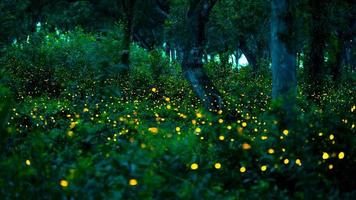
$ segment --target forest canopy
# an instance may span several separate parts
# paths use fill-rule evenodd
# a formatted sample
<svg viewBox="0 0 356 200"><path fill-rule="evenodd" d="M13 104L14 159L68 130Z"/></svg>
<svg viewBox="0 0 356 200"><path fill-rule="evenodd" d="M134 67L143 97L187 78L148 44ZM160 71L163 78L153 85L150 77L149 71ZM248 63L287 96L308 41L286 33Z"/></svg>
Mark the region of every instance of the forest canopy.
<svg viewBox="0 0 356 200"><path fill-rule="evenodd" d="M355 134L356 6L353 0L107 0L0 0L0 194L2 199L356 199L356 139Z"/></svg>

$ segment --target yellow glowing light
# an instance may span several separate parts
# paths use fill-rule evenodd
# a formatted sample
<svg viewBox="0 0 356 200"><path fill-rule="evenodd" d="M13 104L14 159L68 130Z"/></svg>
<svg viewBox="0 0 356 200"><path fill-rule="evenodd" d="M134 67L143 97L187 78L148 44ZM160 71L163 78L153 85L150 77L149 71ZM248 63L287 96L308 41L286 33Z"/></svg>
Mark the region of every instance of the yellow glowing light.
<svg viewBox="0 0 356 200"><path fill-rule="evenodd" d="M224 112L221 110L219 110L218 113L220 115Z"/></svg>
<svg viewBox="0 0 356 200"><path fill-rule="evenodd" d="M333 165L331 164L328 166L329 170L333 169Z"/></svg>
<svg viewBox="0 0 356 200"><path fill-rule="evenodd" d="M90 110L88 108L84 108L83 111L84 112L88 112Z"/></svg>
<svg viewBox="0 0 356 200"><path fill-rule="evenodd" d="M30 160L26 160L25 163L28 167L29 166L31 165L31 161Z"/></svg>
<svg viewBox="0 0 356 200"><path fill-rule="evenodd" d="M227 127L228 130L231 130L232 128L229 124Z"/></svg>
<svg viewBox="0 0 356 200"><path fill-rule="evenodd" d="M139 182L135 179L130 179L129 181L129 185L132 186L136 186L138 183Z"/></svg>
<svg viewBox="0 0 356 200"><path fill-rule="evenodd" d="M283 130L283 134L287 136L289 133L289 131L287 130Z"/></svg>
<svg viewBox="0 0 356 200"><path fill-rule="evenodd" d="M334 135L332 134L330 134L329 139L332 140L334 139Z"/></svg>
<svg viewBox="0 0 356 200"><path fill-rule="evenodd" d="M69 184L67 180L61 180L60 183L61 186L64 187L68 187Z"/></svg>
<svg viewBox="0 0 356 200"><path fill-rule="evenodd" d="M166 107L169 111L171 109L171 105L167 105Z"/></svg>
<svg viewBox="0 0 356 200"><path fill-rule="evenodd" d="M338 155L338 157L339 159L343 159L345 156L344 152L340 152Z"/></svg>
<svg viewBox="0 0 356 200"><path fill-rule="evenodd" d="M268 138L268 136L261 136L262 141L263 140L267 140Z"/></svg>
<svg viewBox="0 0 356 200"><path fill-rule="evenodd" d="M299 166L303 165L302 164L300 159L296 159L295 163Z"/></svg>
<svg viewBox="0 0 356 200"><path fill-rule="evenodd" d="M274 154L275 150L274 152L274 149L270 148L269 150L268 148L268 153L270 154Z"/></svg>
<svg viewBox="0 0 356 200"><path fill-rule="evenodd" d="M247 127L247 123L246 122L242 122L241 126L242 124L242 127Z"/></svg>
<svg viewBox="0 0 356 200"><path fill-rule="evenodd" d="M266 171L267 170L267 166L266 165L262 165L261 167L261 171Z"/></svg>
<svg viewBox="0 0 356 200"><path fill-rule="evenodd" d="M166 96L165 101L170 102L170 98L168 96L167 98Z"/></svg>
<svg viewBox="0 0 356 200"><path fill-rule="evenodd" d="M201 128L197 127L195 130L196 133L201 133Z"/></svg>
<svg viewBox="0 0 356 200"><path fill-rule="evenodd" d="M219 163L215 163L214 167L217 169L220 169L222 165Z"/></svg>
<svg viewBox="0 0 356 200"><path fill-rule="evenodd" d="M241 167L240 170L241 174L242 173L246 172L246 168L245 167Z"/></svg>
<svg viewBox="0 0 356 200"><path fill-rule="evenodd" d="M77 122L71 122L70 125L70 129L72 129L76 126Z"/></svg>
<svg viewBox="0 0 356 200"><path fill-rule="evenodd" d="M177 127L175 128L176 132L180 132L181 130L181 128L179 127Z"/></svg>
<svg viewBox="0 0 356 200"><path fill-rule="evenodd" d="M287 165L289 163L289 159L284 159L283 163Z"/></svg>
<svg viewBox="0 0 356 200"><path fill-rule="evenodd" d="M329 158L329 154L325 152L323 152L322 157L324 160L328 159Z"/></svg>
<svg viewBox="0 0 356 200"><path fill-rule="evenodd" d="M198 118L202 118L202 114L200 113L196 113L196 117Z"/></svg>
<svg viewBox="0 0 356 200"><path fill-rule="evenodd" d="M197 170L199 166L198 165L197 163L192 163L194 164L191 164L190 168L193 170Z"/></svg>
<svg viewBox="0 0 356 200"><path fill-rule="evenodd" d="M218 121L221 125L224 121L223 119L219 119Z"/></svg>
<svg viewBox="0 0 356 200"><path fill-rule="evenodd" d="M73 131L68 131L67 134L69 137L72 137L74 133Z"/></svg>
<svg viewBox="0 0 356 200"><path fill-rule="evenodd" d="M219 140L223 141L225 138L222 134L220 137L219 135Z"/></svg>
<svg viewBox="0 0 356 200"><path fill-rule="evenodd" d="M157 93L157 89L156 88L152 88L151 91L155 93L156 91Z"/></svg>
<svg viewBox="0 0 356 200"><path fill-rule="evenodd" d="M151 127L148 129L151 133L156 134L158 133L158 128L154 127Z"/></svg>
<svg viewBox="0 0 356 200"><path fill-rule="evenodd" d="M251 149L251 145L247 143L243 143L242 148L245 150Z"/></svg>

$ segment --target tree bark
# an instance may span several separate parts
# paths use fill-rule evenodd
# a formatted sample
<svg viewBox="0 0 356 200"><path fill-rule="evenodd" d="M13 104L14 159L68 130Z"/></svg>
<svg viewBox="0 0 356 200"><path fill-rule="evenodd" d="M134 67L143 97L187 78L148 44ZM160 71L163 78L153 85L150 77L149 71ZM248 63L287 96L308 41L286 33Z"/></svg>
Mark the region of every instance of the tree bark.
<svg viewBox="0 0 356 200"><path fill-rule="evenodd" d="M334 84L338 84L340 77L341 79L342 67L343 63L342 61L342 57L344 49L344 39L342 34L340 33L332 39L331 40L330 44L331 48L329 58L329 65L331 69L331 73L333 80L336 83Z"/></svg>
<svg viewBox="0 0 356 200"><path fill-rule="evenodd" d="M126 23L127 23L124 28L124 33L123 48L121 58L121 62L125 70L129 70L130 60L130 53L131 35L131 31L130 31L132 26L131 25L131 21L127 21Z"/></svg>
<svg viewBox="0 0 356 200"><path fill-rule="evenodd" d="M356 54L355 49L356 51L356 46L355 42L356 38L353 38L352 41L347 41L345 42L343 58L344 61L347 69L348 69L348 71L353 73L354 72L356 71L356 56L353 56Z"/></svg>
<svg viewBox="0 0 356 200"><path fill-rule="evenodd" d="M239 48L240 48L242 52L245 56L249 64L253 69L253 72L256 72L258 69L257 63L257 59L255 53L249 49L245 41L241 40L240 40L239 44Z"/></svg>
<svg viewBox="0 0 356 200"><path fill-rule="evenodd" d="M293 109L295 105L296 93L297 80L296 79L296 55L293 48L291 44L292 38L291 29L292 31L291 22L291 14L289 11L289 6L290 0L272 0L272 8L271 31L271 47L272 69L272 96L274 100L278 99L282 101L282 108L285 112L285 119L288 124L293 117Z"/></svg>
<svg viewBox="0 0 356 200"><path fill-rule="evenodd" d="M132 39L133 26L133 22L134 8L136 0L128 0L126 1L122 1L122 6L124 10L124 32L123 45L123 49L121 55L121 63L123 67L124 72L128 72L130 68L130 47Z"/></svg>
<svg viewBox="0 0 356 200"><path fill-rule="evenodd" d="M310 0L311 15L312 15L310 31L310 46L309 53L306 66L307 72L307 79L309 83L310 87L309 96L314 98L319 96L320 89L320 85L322 84L324 61L324 55L326 40L327 36L325 30L326 28L323 21L323 10L324 5L323 1L317 0Z"/></svg>
<svg viewBox="0 0 356 200"><path fill-rule="evenodd" d="M202 102L205 108L211 111L219 111L222 107L222 99L220 94L211 81L205 72L203 66L202 57L203 59L203 50L205 42L205 28L208 21L208 17L211 10L217 0L210 1L206 0L190 0L190 5L187 17L186 24L187 37L190 41L186 41L184 46L182 67L184 75L191 85L194 92L197 96Z"/></svg>

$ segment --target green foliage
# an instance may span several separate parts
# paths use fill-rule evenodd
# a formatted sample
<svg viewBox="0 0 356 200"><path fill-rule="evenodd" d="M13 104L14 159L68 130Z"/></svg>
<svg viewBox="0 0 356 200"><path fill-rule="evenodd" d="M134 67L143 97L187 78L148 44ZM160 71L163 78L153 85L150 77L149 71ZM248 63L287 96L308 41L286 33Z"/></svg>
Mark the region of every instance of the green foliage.
<svg viewBox="0 0 356 200"><path fill-rule="evenodd" d="M25 198L44 199L259 199L351 199L355 198L356 177L354 171L356 151L355 130L355 98L353 85L346 82L340 83L341 87L336 88L325 85L318 105L303 97L308 86L303 81L299 85L297 121L287 130L283 129L279 113L274 111L270 96L271 78L268 73L263 71L256 77L251 76L251 67L245 67L235 71L216 62L206 63L205 68L214 83L223 94L227 111L235 111L238 115L234 120L225 112L214 114L204 111L182 75L180 65L169 61L159 48L149 52L132 43L130 73L125 76L120 72L119 53L121 49L120 29L104 34L88 33L78 29L74 31L51 33L45 31L36 33L26 42L20 42L8 48L1 60L2 69L1 76L5 86L0 87L1 100L0 104L1 134L5 129L6 137L1 136L0 193L3 199ZM15 93L16 99L12 104L10 89Z"/></svg>
<svg viewBox="0 0 356 200"><path fill-rule="evenodd" d="M2 65L9 71L11 82L9 83L19 96L37 96L46 93L53 96L59 95L63 91L71 91L79 89L84 90L91 90L95 85L84 81L89 79L95 82L100 82L102 76L110 72L114 73L117 66L118 59L114 50L118 48L119 42L114 39L102 38L98 43L98 36L87 34L80 30L72 32L62 33L58 31L54 33L39 32L30 37L29 41L14 45L7 51L5 56L2 60Z"/></svg>
<svg viewBox="0 0 356 200"><path fill-rule="evenodd" d="M8 88L7 88L2 85L0 85L0 124L0 132L4 134L4 135L1 137L6 138L6 129L7 123L9 116L9 111L11 107L10 107L12 103L12 97L11 93Z"/></svg>

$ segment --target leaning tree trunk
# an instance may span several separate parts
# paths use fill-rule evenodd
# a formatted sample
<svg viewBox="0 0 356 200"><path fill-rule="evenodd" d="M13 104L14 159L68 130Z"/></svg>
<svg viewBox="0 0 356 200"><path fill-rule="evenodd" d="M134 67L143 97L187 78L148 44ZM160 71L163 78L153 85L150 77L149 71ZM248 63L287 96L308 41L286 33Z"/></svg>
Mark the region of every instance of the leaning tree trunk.
<svg viewBox="0 0 356 200"><path fill-rule="evenodd" d="M205 28L208 18L209 13L216 1L200 0L191 0L186 23L187 38L190 40L185 42L185 46L183 52L183 58L182 67L184 75L191 85L194 92L197 96L202 102L205 108L211 111L216 111L222 109L222 99L220 94L211 81L204 70L202 61L203 55L203 51L205 39Z"/></svg>
<svg viewBox="0 0 356 200"><path fill-rule="evenodd" d="M296 90L297 81L296 80L296 55L291 44L292 42L291 29L292 31L291 14L289 11L289 4L290 0L272 0L272 8L271 31L271 47L272 69L272 95L273 99L278 99L282 101L281 107L285 114L285 122L288 124L293 117L293 107L295 106Z"/></svg>
<svg viewBox="0 0 356 200"><path fill-rule="evenodd" d="M253 74L258 71L257 60L255 52L249 48L245 41L244 40L240 40L239 43L239 47L242 52L246 58L250 66L252 66L253 72Z"/></svg>

